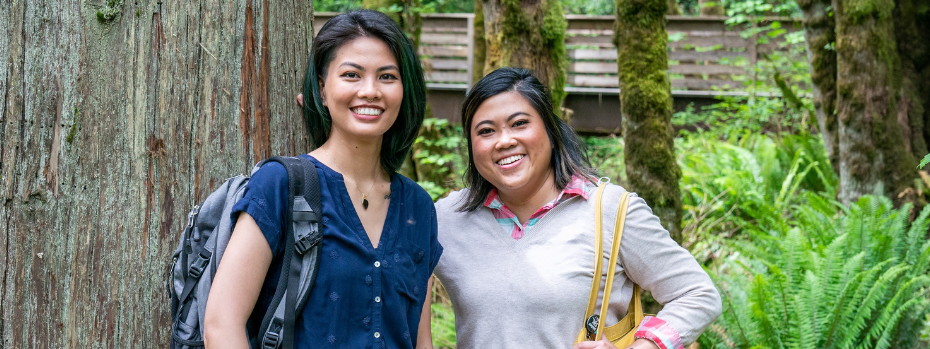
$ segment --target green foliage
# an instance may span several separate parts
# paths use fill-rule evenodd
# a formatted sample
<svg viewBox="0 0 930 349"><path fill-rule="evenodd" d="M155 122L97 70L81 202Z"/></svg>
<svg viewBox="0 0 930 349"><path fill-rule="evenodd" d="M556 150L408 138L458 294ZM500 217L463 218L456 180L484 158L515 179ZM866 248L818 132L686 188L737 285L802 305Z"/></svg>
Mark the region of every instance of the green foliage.
<svg viewBox="0 0 930 349"><path fill-rule="evenodd" d="M460 177L466 166L467 149L465 148L467 143L460 125L451 125L447 119L425 118L420 133L414 144L414 157L419 178L418 183L430 194L434 201L444 196L450 191L464 187Z"/></svg>
<svg viewBox="0 0 930 349"><path fill-rule="evenodd" d="M344 12L348 11L362 8L362 0L313 0L313 8L315 12Z"/></svg>
<svg viewBox="0 0 930 349"><path fill-rule="evenodd" d="M108 23L116 19L120 15L123 3L123 0L108 0L106 5L104 6L96 12L96 16L99 22L104 23Z"/></svg>
<svg viewBox="0 0 930 349"><path fill-rule="evenodd" d="M909 205L895 210L888 198L866 196L847 208L837 205L794 205L788 208L792 216L798 217L787 229L749 230L748 239L735 240L726 247L733 252L710 271L725 299L723 315L699 340L702 348L866 348L915 347L919 337L917 324L928 314L930 278L930 241L926 240L930 215L930 207L925 208L913 223L907 224L911 209Z"/></svg>
<svg viewBox="0 0 930 349"><path fill-rule="evenodd" d="M623 186L627 186L627 179L626 175L623 150L624 146L623 139L615 135L611 135L606 137L601 137L593 136L583 137L583 141L588 152L589 159L593 168L597 169L597 175L603 177L611 178L611 183Z"/></svg>
<svg viewBox="0 0 930 349"><path fill-rule="evenodd" d="M805 134L776 137L749 134L724 140L704 134L683 138L678 145L683 176L682 180L686 245L707 268L723 296L724 314L697 340L702 348L881 348L918 346L922 333L930 331L924 322L930 308L930 241L926 239L930 223L930 207L926 207L911 224L912 206L895 209L886 197L866 197L846 208L834 200L837 183L819 138Z"/></svg>
<svg viewBox="0 0 930 349"><path fill-rule="evenodd" d="M565 14L605 15L613 15L615 7L615 3L614 0L561 0Z"/></svg>
<svg viewBox="0 0 930 349"><path fill-rule="evenodd" d="M918 166L918 169L921 169L929 163L930 163L930 154L927 154L922 160Z"/></svg>
<svg viewBox="0 0 930 349"><path fill-rule="evenodd" d="M791 135L778 138L750 134L724 141L706 134L678 139L676 151L682 171L682 205L684 213L683 228L684 243L701 262L707 262L717 255L727 239L742 235L749 231L762 231L775 230L786 232L798 218L791 214L790 207L797 205L829 206L838 182L832 170L820 137L808 135Z"/></svg>
<svg viewBox="0 0 930 349"><path fill-rule="evenodd" d="M422 0L420 6L412 10L422 13L470 13L474 11L474 2L463 0ZM314 11L319 12L343 12L356 9L361 9L363 0L314 0ZM378 9L387 12L401 12L402 9L395 8Z"/></svg>
<svg viewBox="0 0 930 349"><path fill-rule="evenodd" d="M431 303L431 331L434 349L456 349L455 317L451 306L443 303Z"/></svg>

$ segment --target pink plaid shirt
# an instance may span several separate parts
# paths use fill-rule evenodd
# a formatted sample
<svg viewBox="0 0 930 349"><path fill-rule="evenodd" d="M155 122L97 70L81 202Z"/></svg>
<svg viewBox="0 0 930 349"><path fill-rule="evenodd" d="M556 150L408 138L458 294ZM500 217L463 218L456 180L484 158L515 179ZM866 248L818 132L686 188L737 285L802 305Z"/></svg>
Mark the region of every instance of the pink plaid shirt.
<svg viewBox="0 0 930 349"><path fill-rule="evenodd" d="M534 225L547 213L557 205L575 196L581 196L584 200L588 199L590 191L596 188L596 184L580 176L573 176L571 180L562 191L557 198L543 206L532 215L525 224L521 224L515 214L502 203L496 189L492 189L485 200L484 205L489 208L502 228L509 233L512 238L518 240L525 236L528 230ZM661 349L683 349L680 337L676 330L664 320L651 316L646 316L638 328L634 337L648 339L654 343Z"/></svg>
<svg viewBox="0 0 930 349"><path fill-rule="evenodd" d="M522 225L516 215L503 204L496 189L492 189L489 193L484 203L486 207L490 208L494 216L502 228L509 233L513 239L518 240L525 236L526 232L533 226L547 213L558 204L576 196L580 196L587 200L589 191L597 186L591 181L576 175L571 180L562 191L559 196L539 209Z"/></svg>

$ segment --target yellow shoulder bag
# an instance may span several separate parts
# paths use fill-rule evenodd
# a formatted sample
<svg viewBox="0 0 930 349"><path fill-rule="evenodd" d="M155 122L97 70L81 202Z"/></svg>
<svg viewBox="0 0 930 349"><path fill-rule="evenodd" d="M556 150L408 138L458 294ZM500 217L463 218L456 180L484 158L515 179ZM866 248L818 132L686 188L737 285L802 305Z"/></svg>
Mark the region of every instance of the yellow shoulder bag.
<svg viewBox="0 0 930 349"><path fill-rule="evenodd" d="M603 265L602 196L607 184L601 184L597 190L595 208L595 246L596 258L595 271L586 312L584 326L579 333L575 343L589 340L593 341L600 340L600 333L604 333L609 341L619 348L624 348L632 344L635 339L634 335L644 316L641 302L639 285L634 284L633 296L628 307L627 315L616 324L605 327L601 319L605 319L611 293L627 211L629 203L629 192L622 195L618 209L609 261L609 269L602 303L599 315L594 314L595 307L600 285Z"/></svg>

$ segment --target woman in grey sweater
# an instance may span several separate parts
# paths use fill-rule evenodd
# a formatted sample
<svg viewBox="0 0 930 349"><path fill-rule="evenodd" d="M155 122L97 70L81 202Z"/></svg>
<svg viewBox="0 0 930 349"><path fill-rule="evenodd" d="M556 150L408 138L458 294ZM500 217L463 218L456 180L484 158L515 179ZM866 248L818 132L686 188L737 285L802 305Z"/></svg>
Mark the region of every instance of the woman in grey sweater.
<svg viewBox="0 0 930 349"><path fill-rule="evenodd" d="M595 269L594 192L597 186L582 143L574 130L556 116L546 88L525 69L503 68L489 74L474 86L463 104L463 126L469 147L468 188L454 193L436 203L440 241L445 251L434 272L447 289L453 302L458 348L571 348L585 321L585 313ZM627 311L635 283L651 293L665 307L654 317L647 316L637 330L632 348L678 349L694 341L721 311L719 294L706 273L687 251L674 242L644 200L631 194L605 324L615 324ZM603 197L604 246L611 246L613 227L620 197L626 189L608 184ZM604 339L576 344L575 348L616 348ZM606 247L602 257L606 266L610 253Z"/></svg>

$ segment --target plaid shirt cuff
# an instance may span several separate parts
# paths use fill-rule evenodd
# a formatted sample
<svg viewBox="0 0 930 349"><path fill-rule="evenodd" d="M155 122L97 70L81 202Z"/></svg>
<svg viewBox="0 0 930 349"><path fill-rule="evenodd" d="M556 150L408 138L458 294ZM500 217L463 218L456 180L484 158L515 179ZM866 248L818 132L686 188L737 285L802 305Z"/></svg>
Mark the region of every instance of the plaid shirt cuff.
<svg viewBox="0 0 930 349"><path fill-rule="evenodd" d="M650 316L645 316L635 335L635 339L648 339L661 349L683 349L682 343L678 332L670 325L665 321L656 317Z"/></svg>

